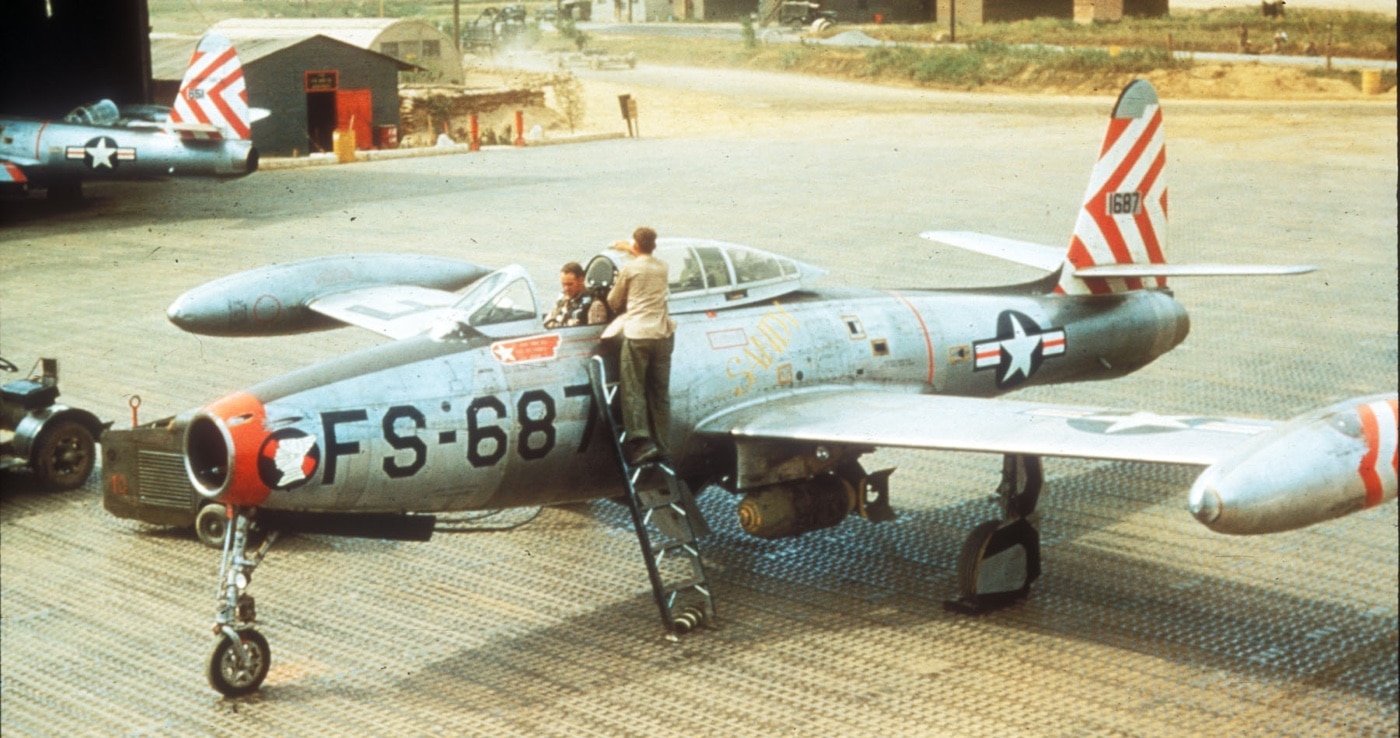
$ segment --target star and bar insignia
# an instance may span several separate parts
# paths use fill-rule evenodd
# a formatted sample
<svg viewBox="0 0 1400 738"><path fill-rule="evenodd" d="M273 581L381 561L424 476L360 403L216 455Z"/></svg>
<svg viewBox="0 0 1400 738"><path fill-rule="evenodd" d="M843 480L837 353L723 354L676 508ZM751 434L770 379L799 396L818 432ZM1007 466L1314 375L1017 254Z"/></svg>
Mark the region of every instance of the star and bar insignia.
<svg viewBox="0 0 1400 738"><path fill-rule="evenodd" d="M68 146L65 150L65 158L71 160L83 160L89 169L97 170L102 169L115 170L121 162L136 161L137 148L118 146L115 140L107 136L100 136L89 140L84 146Z"/></svg>
<svg viewBox="0 0 1400 738"><path fill-rule="evenodd" d="M974 371L995 369L997 387L1002 390L1014 387L1029 379L1040 366L1045 358L1064 354L1066 349L1066 331L1062 328L1043 329L1032 319L1019 311L1006 310L997 317L997 337L973 342Z"/></svg>

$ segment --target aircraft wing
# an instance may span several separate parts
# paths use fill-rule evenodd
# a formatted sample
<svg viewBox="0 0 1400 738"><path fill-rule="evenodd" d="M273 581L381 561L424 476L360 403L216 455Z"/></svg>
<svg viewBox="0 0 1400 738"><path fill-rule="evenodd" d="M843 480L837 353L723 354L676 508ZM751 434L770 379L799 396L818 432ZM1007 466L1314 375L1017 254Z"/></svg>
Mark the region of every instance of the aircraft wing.
<svg viewBox="0 0 1400 738"><path fill-rule="evenodd" d="M311 310L339 321L371 330L394 339L404 338L422 333L435 324L461 296L445 291L410 285L375 285L355 288L333 293L310 301L306 306Z"/></svg>
<svg viewBox="0 0 1400 738"><path fill-rule="evenodd" d="M741 444L747 440L786 440L894 447L1201 465L1209 465L1221 460L1255 435L1279 425L1275 422L1202 416L1175 416L1110 408L850 389L793 394L732 409L706 419L696 429L703 434L729 436Z"/></svg>

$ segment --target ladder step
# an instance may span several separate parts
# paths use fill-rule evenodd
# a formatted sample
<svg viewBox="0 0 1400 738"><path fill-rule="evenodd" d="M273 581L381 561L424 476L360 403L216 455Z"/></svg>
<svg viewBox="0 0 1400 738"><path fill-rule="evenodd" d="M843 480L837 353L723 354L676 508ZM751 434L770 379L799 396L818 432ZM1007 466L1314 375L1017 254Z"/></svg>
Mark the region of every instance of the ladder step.
<svg viewBox="0 0 1400 738"><path fill-rule="evenodd" d="M702 579L690 579L671 584L666 587L666 594L672 594L682 592L689 590L694 590L708 597L710 593L707 582Z"/></svg>
<svg viewBox="0 0 1400 738"><path fill-rule="evenodd" d="M661 533L680 544L688 544L694 541L698 537L693 527L687 519L670 507L651 510L647 514L643 524L652 524Z"/></svg>
<svg viewBox="0 0 1400 738"><path fill-rule="evenodd" d="M690 541L684 541L677 540L660 544L653 543L651 547L652 553L658 560L676 551L682 551L687 555L694 558L698 558L699 554Z"/></svg>

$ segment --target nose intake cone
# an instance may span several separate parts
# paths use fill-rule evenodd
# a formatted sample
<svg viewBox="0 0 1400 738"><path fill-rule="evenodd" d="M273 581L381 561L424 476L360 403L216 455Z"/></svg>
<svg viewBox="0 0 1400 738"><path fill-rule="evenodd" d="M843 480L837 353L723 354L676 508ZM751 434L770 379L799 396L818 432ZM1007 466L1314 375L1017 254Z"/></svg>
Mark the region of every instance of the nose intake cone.
<svg viewBox="0 0 1400 738"><path fill-rule="evenodd" d="M167 317L170 322L185 331L190 332L198 332L200 326L206 322L206 318L197 301L188 291L171 303L166 312Z"/></svg>
<svg viewBox="0 0 1400 738"><path fill-rule="evenodd" d="M1195 518L1202 523L1209 526L1220 518L1222 507L1222 503L1219 495L1213 487L1204 480L1198 480L1190 491L1188 498L1188 509Z"/></svg>

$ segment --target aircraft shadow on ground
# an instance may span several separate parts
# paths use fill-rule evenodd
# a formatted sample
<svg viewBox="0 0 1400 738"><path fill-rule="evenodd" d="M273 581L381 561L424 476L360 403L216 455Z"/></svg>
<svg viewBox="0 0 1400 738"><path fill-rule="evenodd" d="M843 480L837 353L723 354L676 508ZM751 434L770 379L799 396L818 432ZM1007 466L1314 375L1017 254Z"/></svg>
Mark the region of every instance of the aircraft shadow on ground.
<svg viewBox="0 0 1400 738"><path fill-rule="evenodd" d="M701 544L719 612L718 626L683 638L678 645L663 638L640 558L637 562L638 594L542 630L490 639L483 645L458 650L397 679L392 687L351 687L338 680L270 684L263 689L280 701L307 700L364 688L366 698L391 699L394 692L451 705L491 705L506 711L555 702L584 684L644 684L672 672L679 653L686 658L728 659L785 638L805 643L836 627L919 627L973 616L945 612L940 603L956 593L956 558L965 534L994 510L984 499L904 512L897 523L876 525L858 520L796 539L764 541L748 537L732 522L736 498L711 490L700 501L715 533ZM1394 617L1174 568L1157 560L1114 552L1083 538L1161 502L1163 493L1179 494L1196 471L1130 464L1107 464L1083 473L1049 480L1041 502L1045 573L1027 601L976 620L1004 630L1009 642L1023 635L1050 636L1172 661L1242 681L1301 681L1351 693L1382 706L1396 703ZM630 529L628 511L615 503L600 500L589 507L593 516L611 528ZM1141 475L1145 492L1117 497L1112 505L1098 504L1100 490L1120 485L1124 474ZM1093 523L1061 527L1055 516L1081 504L1091 504L1104 515ZM624 651L638 655L619 667L614 655Z"/></svg>

